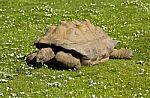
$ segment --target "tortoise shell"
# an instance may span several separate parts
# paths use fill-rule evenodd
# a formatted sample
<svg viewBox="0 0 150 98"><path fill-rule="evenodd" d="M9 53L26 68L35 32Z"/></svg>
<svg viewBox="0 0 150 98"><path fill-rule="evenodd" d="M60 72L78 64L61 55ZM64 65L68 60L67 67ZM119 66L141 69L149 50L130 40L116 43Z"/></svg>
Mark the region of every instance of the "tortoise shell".
<svg viewBox="0 0 150 98"><path fill-rule="evenodd" d="M62 22L60 25L56 26L51 26L49 27L47 32L42 37L38 38L35 42L36 47L40 49L48 46L51 47L56 48L58 46L59 48L63 48L65 50L72 51L72 50L76 52L77 53L82 54L79 56L83 56L87 58L88 59L93 59L97 58L102 59L110 56L108 55L110 54L117 43L117 41L116 40L112 40L101 28L92 24L91 24L89 20L84 20L80 21L74 20L75 21ZM57 46L56 47L52 47L55 46Z"/></svg>

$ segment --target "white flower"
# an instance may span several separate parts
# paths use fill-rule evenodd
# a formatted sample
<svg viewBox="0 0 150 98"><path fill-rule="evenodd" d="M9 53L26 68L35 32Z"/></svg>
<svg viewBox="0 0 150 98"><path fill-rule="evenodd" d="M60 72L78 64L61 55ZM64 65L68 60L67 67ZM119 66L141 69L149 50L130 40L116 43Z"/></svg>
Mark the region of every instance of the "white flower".
<svg viewBox="0 0 150 98"><path fill-rule="evenodd" d="M2 93L0 93L0 96L4 96L4 94Z"/></svg>
<svg viewBox="0 0 150 98"><path fill-rule="evenodd" d="M93 98L97 98L96 95L93 94L91 97Z"/></svg>
<svg viewBox="0 0 150 98"><path fill-rule="evenodd" d="M5 83L9 81L5 79L0 79L0 83Z"/></svg>
<svg viewBox="0 0 150 98"><path fill-rule="evenodd" d="M52 83L48 83L48 87L60 87L61 85L62 84L58 82L54 82Z"/></svg>
<svg viewBox="0 0 150 98"><path fill-rule="evenodd" d="M25 94L25 92L18 92L21 94Z"/></svg>
<svg viewBox="0 0 150 98"><path fill-rule="evenodd" d="M10 56L14 56L14 53L11 53Z"/></svg>
<svg viewBox="0 0 150 98"><path fill-rule="evenodd" d="M70 80L74 80L74 78L70 77L67 78Z"/></svg>
<svg viewBox="0 0 150 98"><path fill-rule="evenodd" d="M69 92L69 94L73 94L73 92Z"/></svg>

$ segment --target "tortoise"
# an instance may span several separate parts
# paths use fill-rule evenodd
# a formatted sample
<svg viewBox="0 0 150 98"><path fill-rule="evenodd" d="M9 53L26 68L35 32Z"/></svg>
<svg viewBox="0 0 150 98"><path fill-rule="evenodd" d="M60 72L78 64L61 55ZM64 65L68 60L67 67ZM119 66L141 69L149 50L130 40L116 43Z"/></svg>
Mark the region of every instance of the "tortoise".
<svg viewBox="0 0 150 98"><path fill-rule="evenodd" d="M55 63L70 69L76 69L74 70L80 69L81 65L94 65L109 60L109 58L128 59L130 59L133 55L132 50L121 48L123 49L115 49L115 47L117 43L117 41L112 39L98 26L94 26L89 20L85 19L80 21L76 20L70 21L63 21L60 25L56 26L50 26L44 35L36 40L34 44L39 50L38 51L28 55L26 60L28 64L32 64L35 63L40 64L44 64L48 62L51 63Z"/></svg>

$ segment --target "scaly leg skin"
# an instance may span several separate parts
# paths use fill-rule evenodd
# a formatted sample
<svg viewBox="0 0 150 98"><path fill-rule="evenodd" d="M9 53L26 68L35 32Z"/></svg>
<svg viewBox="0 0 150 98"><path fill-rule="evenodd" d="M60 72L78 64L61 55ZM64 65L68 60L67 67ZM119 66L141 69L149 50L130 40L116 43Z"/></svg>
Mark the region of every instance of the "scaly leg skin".
<svg viewBox="0 0 150 98"><path fill-rule="evenodd" d="M42 65L46 62L47 62L53 58L55 57L55 55L52 49L50 48L41 48L43 49L39 50L36 56L36 61L37 63L41 63Z"/></svg>
<svg viewBox="0 0 150 98"><path fill-rule="evenodd" d="M97 64L108 61L109 59L109 57L99 58L99 57L93 60L91 59L87 60L83 58L82 61L82 65L93 65Z"/></svg>
<svg viewBox="0 0 150 98"><path fill-rule="evenodd" d="M123 49L113 49L113 51L110 55L110 58L113 59L131 59L132 56L133 58L133 52L131 50L122 48Z"/></svg>
<svg viewBox="0 0 150 98"><path fill-rule="evenodd" d="M77 70L80 69L81 65L80 60L74 57L70 54L69 53L65 53L62 51L61 51L57 53L55 57L56 61L58 61L60 64L65 65L63 66L69 69Z"/></svg>

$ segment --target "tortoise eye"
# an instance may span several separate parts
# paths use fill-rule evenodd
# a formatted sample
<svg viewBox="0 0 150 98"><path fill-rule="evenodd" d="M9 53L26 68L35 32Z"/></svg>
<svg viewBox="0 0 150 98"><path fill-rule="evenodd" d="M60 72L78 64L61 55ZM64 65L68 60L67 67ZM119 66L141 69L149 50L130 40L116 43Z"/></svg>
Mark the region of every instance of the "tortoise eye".
<svg viewBox="0 0 150 98"><path fill-rule="evenodd" d="M39 60L42 60L44 58L40 57L39 56Z"/></svg>

